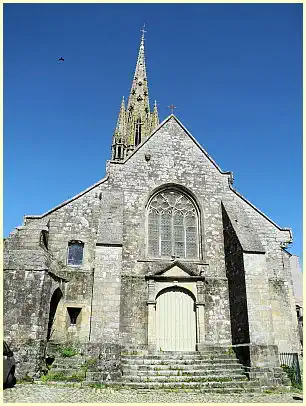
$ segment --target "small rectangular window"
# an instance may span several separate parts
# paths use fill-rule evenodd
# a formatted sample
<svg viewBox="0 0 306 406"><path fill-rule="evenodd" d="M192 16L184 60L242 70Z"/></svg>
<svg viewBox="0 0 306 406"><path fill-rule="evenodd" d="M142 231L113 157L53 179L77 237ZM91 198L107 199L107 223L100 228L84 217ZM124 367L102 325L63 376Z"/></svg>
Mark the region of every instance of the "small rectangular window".
<svg viewBox="0 0 306 406"><path fill-rule="evenodd" d="M68 245L68 265L82 265L83 259L83 255L84 245L82 242L78 241L70 241Z"/></svg>
<svg viewBox="0 0 306 406"><path fill-rule="evenodd" d="M82 309L81 308L71 307L67 307L67 309L69 316L70 320L70 324L71 326L75 326L77 324L77 320L80 313Z"/></svg>

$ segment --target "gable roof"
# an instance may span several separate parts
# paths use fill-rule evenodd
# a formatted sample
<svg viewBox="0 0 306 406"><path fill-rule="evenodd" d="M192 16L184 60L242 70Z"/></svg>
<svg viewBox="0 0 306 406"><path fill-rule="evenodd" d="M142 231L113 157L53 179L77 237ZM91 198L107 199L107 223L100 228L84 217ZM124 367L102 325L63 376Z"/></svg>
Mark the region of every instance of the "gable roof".
<svg viewBox="0 0 306 406"><path fill-rule="evenodd" d="M229 176L229 187L236 195L250 206L262 216L278 229L281 231L288 231L290 236L290 243L292 240L292 230L287 227L283 228L279 226L272 220L241 194L232 186L233 182L233 172L229 171L222 171L222 170L213 159L207 152L198 142L174 114L170 114L166 119L162 121L156 129L151 133L149 137L140 144L133 151L125 160L121 161L111 161L112 164L123 164L129 160L135 153L153 137L155 133L159 131L165 124L171 120L175 120L175 121L183 130L186 134L195 144L203 153L221 174Z"/></svg>
<svg viewBox="0 0 306 406"><path fill-rule="evenodd" d="M39 219L45 217L45 216L50 214L60 208L75 200L88 192L103 183L107 181L109 177L108 173L106 176L99 181L89 187L71 198L63 202L46 212L40 215L25 215L24 218L24 224L27 219ZM17 229L21 227L16 227Z"/></svg>
<svg viewBox="0 0 306 406"><path fill-rule="evenodd" d="M175 120L175 121L183 130L187 135L196 145L204 154L211 162L221 174L224 174L232 176L232 172L228 171L226 172L222 171L222 170L207 152L197 141L192 135L180 121L174 114L170 114L167 118L160 123L150 135L149 137L148 137L136 147L130 155L125 159L121 161L111 161L112 164L123 164L126 162L149 141L154 135L156 133L167 123L171 120Z"/></svg>
<svg viewBox="0 0 306 406"><path fill-rule="evenodd" d="M229 176L229 186L230 190L234 192L237 196L245 202L267 220L278 229L281 231L285 231L289 232L290 244L292 241L292 230L287 227L283 228L279 226L235 189L232 185L233 183L233 173L230 171L222 171L222 170L213 159L207 152L198 142L181 122L174 114L170 114L166 119L162 121L148 137L134 149L132 153L123 161L110 161L111 164L115 164L122 165L126 162L138 151L167 123L171 120L174 120L183 130L186 134L203 153L221 174ZM24 216L24 220L34 218L38 219L43 217L49 214L67 204L80 197L95 187L103 183L108 179L109 175L107 174L104 178L80 193L58 205L52 209L46 212L41 215L28 215Z"/></svg>

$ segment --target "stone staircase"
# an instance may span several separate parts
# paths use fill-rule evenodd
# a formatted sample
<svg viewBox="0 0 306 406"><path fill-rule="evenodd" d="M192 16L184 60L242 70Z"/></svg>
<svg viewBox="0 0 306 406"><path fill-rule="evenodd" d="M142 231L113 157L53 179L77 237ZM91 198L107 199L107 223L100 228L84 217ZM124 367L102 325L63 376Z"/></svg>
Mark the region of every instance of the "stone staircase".
<svg viewBox="0 0 306 406"><path fill-rule="evenodd" d="M57 356L51 366L46 375L46 380L55 381L77 382L81 382L85 380L86 376L86 365L84 357L80 355L75 355L72 357L61 357Z"/></svg>
<svg viewBox="0 0 306 406"><path fill-rule="evenodd" d="M94 359L87 358L83 355L77 354L70 357L64 357L58 354L52 358L52 362L43 380L47 381L80 382L80 384L101 384L125 388L138 389L144 391L155 389L168 390L182 390L187 391L225 393L256 392L266 388L266 383L261 382L260 378L253 374L254 379L249 380L244 368L237 359L234 353L224 351L215 352L211 351L201 352L160 352L150 353L146 351L138 352L134 351L129 353L121 353L121 364L119 360L117 378L112 377L104 361L98 358ZM290 385L288 378L281 368L276 368L274 374L274 385ZM109 368L113 368L113 360Z"/></svg>
<svg viewBox="0 0 306 406"><path fill-rule="evenodd" d="M239 363L234 354L224 353L174 352L167 351L144 355L126 355L122 356L122 382L119 383L126 387L138 389L175 389L194 390L204 392L240 392L260 390L260 386L258 381L249 381L242 365Z"/></svg>

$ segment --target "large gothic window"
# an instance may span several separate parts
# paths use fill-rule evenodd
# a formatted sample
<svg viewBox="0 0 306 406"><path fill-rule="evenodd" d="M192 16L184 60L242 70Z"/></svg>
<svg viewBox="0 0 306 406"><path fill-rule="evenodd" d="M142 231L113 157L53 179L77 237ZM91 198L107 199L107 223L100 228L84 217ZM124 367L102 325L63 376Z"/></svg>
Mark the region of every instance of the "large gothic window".
<svg viewBox="0 0 306 406"><path fill-rule="evenodd" d="M184 194L176 190L167 190L159 193L151 200L148 209L148 255L151 257L168 257L191 258L198 258L198 218L197 211L193 202Z"/></svg>

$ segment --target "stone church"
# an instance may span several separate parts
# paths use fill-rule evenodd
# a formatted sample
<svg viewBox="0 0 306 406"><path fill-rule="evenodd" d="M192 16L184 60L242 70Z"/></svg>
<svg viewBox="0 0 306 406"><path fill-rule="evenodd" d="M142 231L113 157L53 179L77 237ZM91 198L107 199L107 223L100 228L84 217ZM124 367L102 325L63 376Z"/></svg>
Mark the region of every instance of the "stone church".
<svg viewBox="0 0 306 406"><path fill-rule="evenodd" d="M117 123L112 139L111 160L107 162L106 176L88 189L41 215L26 215L22 226L13 231L5 241L4 262L4 337L16 353L18 376L38 374L47 355L58 345L69 345L91 354L98 354L112 379L117 379L122 353L130 352L145 354L226 351L231 348L254 371L272 374L279 367L278 352L299 352L300 348L289 257L286 247L292 240L290 229L280 227L234 189L231 171L224 173L173 113L160 123L156 102L151 111L145 61L144 39L142 35L135 72L128 101L122 100Z"/></svg>

